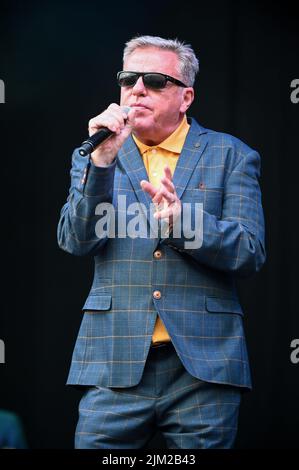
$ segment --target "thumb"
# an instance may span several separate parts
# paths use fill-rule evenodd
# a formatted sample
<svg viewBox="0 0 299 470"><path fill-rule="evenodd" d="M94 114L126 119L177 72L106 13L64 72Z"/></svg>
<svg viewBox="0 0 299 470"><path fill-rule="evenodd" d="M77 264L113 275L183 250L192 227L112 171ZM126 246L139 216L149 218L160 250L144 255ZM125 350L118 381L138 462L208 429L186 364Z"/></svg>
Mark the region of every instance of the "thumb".
<svg viewBox="0 0 299 470"><path fill-rule="evenodd" d="M124 127L121 132L121 136L122 136L124 140L130 135L133 129L135 121L136 114L136 110L133 108L131 108L128 114L125 126Z"/></svg>

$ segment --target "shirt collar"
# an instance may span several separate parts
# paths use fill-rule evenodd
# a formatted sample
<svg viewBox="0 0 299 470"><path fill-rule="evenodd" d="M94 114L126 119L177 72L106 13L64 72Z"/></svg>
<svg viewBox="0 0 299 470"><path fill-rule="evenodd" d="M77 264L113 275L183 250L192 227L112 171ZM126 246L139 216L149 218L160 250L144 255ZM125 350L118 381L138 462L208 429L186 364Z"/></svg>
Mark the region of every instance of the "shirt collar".
<svg viewBox="0 0 299 470"><path fill-rule="evenodd" d="M132 136L141 154L143 154L150 149L155 148L161 148L170 152L180 154L184 144L185 139L189 130L190 126L187 121L186 114L180 124L171 135L168 136L164 141L157 145L153 146L149 146L143 143L137 139L134 135Z"/></svg>

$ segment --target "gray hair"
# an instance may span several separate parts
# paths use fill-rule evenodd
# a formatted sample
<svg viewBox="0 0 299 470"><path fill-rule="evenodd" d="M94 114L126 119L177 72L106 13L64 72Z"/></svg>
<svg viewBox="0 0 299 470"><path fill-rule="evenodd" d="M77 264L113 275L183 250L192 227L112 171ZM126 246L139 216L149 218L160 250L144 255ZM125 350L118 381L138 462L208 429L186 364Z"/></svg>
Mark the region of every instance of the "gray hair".
<svg viewBox="0 0 299 470"><path fill-rule="evenodd" d="M138 48L143 48L154 47L160 49L172 51L176 53L179 61L179 68L178 72L182 81L188 86L192 87L194 83L196 74L198 73L199 67L199 62L191 46L177 39L165 39L160 37L147 35L145 36L138 36L128 41L125 46L123 56L123 62Z"/></svg>

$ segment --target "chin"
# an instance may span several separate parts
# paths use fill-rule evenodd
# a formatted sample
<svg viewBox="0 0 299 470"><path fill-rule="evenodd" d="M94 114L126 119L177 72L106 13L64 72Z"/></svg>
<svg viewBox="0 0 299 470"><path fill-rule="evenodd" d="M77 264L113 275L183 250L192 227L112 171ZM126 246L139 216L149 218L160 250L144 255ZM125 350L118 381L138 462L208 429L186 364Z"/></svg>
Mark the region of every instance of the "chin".
<svg viewBox="0 0 299 470"><path fill-rule="evenodd" d="M135 124L133 129L135 133L147 133L153 129L153 123L147 119L141 118L141 117L135 119Z"/></svg>

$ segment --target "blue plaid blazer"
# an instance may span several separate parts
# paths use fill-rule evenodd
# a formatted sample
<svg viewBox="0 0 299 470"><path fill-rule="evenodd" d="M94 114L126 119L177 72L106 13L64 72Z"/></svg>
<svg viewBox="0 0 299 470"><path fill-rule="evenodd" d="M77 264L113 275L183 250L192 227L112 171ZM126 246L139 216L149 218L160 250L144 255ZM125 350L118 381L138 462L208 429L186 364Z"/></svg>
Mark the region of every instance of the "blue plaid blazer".
<svg viewBox="0 0 299 470"><path fill-rule="evenodd" d="M77 149L73 154L70 192L66 203L62 208L58 229L58 244L64 250L75 255L93 255L95 264L94 279L87 299L83 307L84 314L75 347L67 383L75 385L93 385L113 387L131 387L138 384L142 376L157 316L161 316L180 359L190 374L205 381L251 388L251 379L243 327L243 313L238 298L235 283L236 276L248 276L258 271L265 261L264 238L264 223L259 184L260 159L258 153L233 136L203 128L193 119L189 118L190 128L173 176L177 193L182 202L203 203L203 242L199 249L186 249L184 234L179 238L170 237L119 237L115 220L115 237L101 237L96 229L108 213L98 214L97 207L99 203L114 203L115 219L125 216L117 208L119 194L126 197L126 204L141 202L146 209L150 207L151 199L140 187L140 181L148 178L141 156L131 136L126 141L113 164L106 168L95 167L88 159L80 156ZM158 248L163 253L159 259L152 255ZM156 289L162 293L158 300L152 295Z"/></svg>

